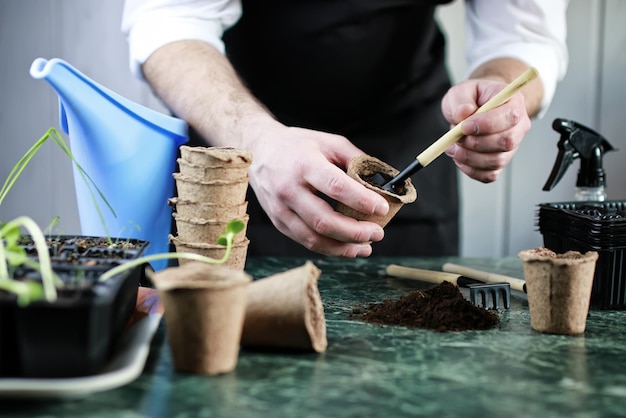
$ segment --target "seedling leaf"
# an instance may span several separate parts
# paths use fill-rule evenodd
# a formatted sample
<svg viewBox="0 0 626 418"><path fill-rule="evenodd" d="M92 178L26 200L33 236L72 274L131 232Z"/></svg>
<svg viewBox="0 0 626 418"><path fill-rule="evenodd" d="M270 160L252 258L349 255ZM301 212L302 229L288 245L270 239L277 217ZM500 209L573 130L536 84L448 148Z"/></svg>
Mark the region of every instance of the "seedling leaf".
<svg viewBox="0 0 626 418"><path fill-rule="evenodd" d="M33 265L28 259L23 248L18 245L20 227L24 227L30 234L38 254L39 263L35 263L41 274L43 289L43 294L48 301L55 301L57 296L55 284L55 278L45 237L43 233L36 223L30 218L25 216L21 216L4 224L0 230L0 258L1 272L4 278L2 282L6 281L17 282L10 279L7 268L7 264L14 266L24 264ZM18 291L24 291L23 288L18 287Z"/></svg>
<svg viewBox="0 0 626 418"><path fill-rule="evenodd" d="M245 225L241 220L231 220L228 223L223 234L218 239L218 244L226 246L225 253L221 259L215 259L198 254L192 253L175 252L155 254L134 259L119 265L109 270L99 277L99 281L104 281L114 276L127 270L149 262L165 259L177 259L181 258L214 264L221 264L227 261L230 255L236 234L242 231Z"/></svg>
<svg viewBox="0 0 626 418"><path fill-rule="evenodd" d="M0 191L0 206L3 201L23 171L41 147L48 139L52 139L71 160L76 167L80 175L86 184L99 217L105 230L107 237L110 235L107 229L106 223L99 206L94 192L92 186L107 206L113 215L116 216L115 211L99 188L74 157L69 146L55 128L49 128L46 132L20 159L11 170Z"/></svg>
<svg viewBox="0 0 626 418"><path fill-rule="evenodd" d="M17 298L17 302L19 306L25 306L34 301L43 299L44 295L44 291L42 285L39 283L28 281L0 280L0 288L10 292L16 294Z"/></svg>
<svg viewBox="0 0 626 418"><path fill-rule="evenodd" d="M218 237L217 242L219 245L228 246L233 241L235 236L244 229L245 225L242 220L231 220L226 226L224 233Z"/></svg>

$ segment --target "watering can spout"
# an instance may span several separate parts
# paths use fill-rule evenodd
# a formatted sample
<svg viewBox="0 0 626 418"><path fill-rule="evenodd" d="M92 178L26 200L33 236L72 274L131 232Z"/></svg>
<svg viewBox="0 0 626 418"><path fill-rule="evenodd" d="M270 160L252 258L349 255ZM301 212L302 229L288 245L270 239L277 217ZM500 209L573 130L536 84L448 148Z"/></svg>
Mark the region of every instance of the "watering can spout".
<svg viewBox="0 0 626 418"><path fill-rule="evenodd" d="M46 80L56 93L59 100L60 127L69 135L72 154L101 192L104 199L92 190L78 169L74 166L74 179L82 233L87 235L142 239L150 242L146 255L169 251L168 239L172 218L168 200L174 193L174 180L172 174L175 170L178 148L188 140L186 123L182 120L142 106L104 87L90 79L63 60L38 58L31 64L30 73L33 78ZM155 262L152 266L157 270L166 267L167 262ZM106 201L110 204L113 211L107 210Z"/></svg>

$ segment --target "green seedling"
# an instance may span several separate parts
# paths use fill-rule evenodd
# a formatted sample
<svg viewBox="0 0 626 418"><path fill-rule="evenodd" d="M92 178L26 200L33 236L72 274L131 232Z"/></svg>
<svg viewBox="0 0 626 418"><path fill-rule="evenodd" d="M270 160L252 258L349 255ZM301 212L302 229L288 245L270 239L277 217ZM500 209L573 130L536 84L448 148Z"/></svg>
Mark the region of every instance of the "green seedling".
<svg viewBox="0 0 626 418"><path fill-rule="evenodd" d="M0 245L0 288L18 295L18 305L24 306L34 301L45 299L49 302L55 301L57 297L56 288L63 285L53 271L45 237L38 225L30 218L22 216L4 224L0 230L0 242L4 242L4 245ZM149 262L165 259L183 258L213 264L221 264L227 261L231 252L235 236L244 229L244 223L240 220L232 220L227 225L223 234L218 238L217 243L226 247L223 257L219 259L215 259L197 254L176 252L155 254L138 258L119 265L109 270L99 277L99 281L104 281L128 270ZM9 268L15 268L22 265L29 267L39 271L42 278L42 282L15 280ZM25 228L29 233L35 245L38 256L38 262L28 258L25 251L18 241L21 235L21 227Z"/></svg>
<svg viewBox="0 0 626 418"><path fill-rule="evenodd" d="M24 306L34 301L44 299L53 303L57 298L57 288L64 285L53 271L45 235L36 223L30 217L22 216L5 223L0 222L0 288L17 295L19 305ZM74 163L82 178L86 183L99 216L105 229L110 246L114 244L108 232L92 186L115 216L115 212L95 183L75 159L68 145L54 128L50 128L25 154L12 169L0 191L0 205L35 154L48 139L52 139ZM244 223L239 220L233 220L228 223L224 232L218 239L217 243L226 247L224 255L220 260L193 253L162 253L138 258L116 266L100 276L99 281L104 281L125 271L146 263L159 260L181 258L214 264L221 264L227 261L231 252L235 236L244 229ZM28 231L34 243L38 256L38 261L30 259L19 242L22 227ZM21 266L25 266L40 272L42 281L15 280L13 273ZM50 231L59 219L55 217L49 227Z"/></svg>
<svg viewBox="0 0 626 418"><path fill-rule="evenodd" d="M57 297L56 286L58 279L53 271L45 237L38 225L30 217L22 216L6 223L0 228L0 266L0 289L4 289L17 295L19 305L24 306L33 301L45 298L49 302L55 301ZM41 283L30 281L20 281L14 279L11 271L22 265L29 267L39 271L42 279ZM24 249L19 243L22 227L28 231L34 243L38 256L38 262L29 259Z"/></svg>
<svg viewBox="0 0 626 418"><path fill-rule="evenodd" d="M71 160L76 167L80 175L87 186L99 217L105 230L107 237L110 236L107 229L105 221L97 201L96 192L107 206L113 215L116 216L114 210L98 187L74 157L69 146L55 128L49 128L46 132L20 159L11 170L0 191L0 206L21 174L41 147L50 139L61 148L61 149Z"/></svg>
<svg viewBox="0 0 626 418"><path fill-rule="evenodd" d="M53 230L56 225L58 225L60 218L60 216L55 216L50 222L47 227L43 230L44 235L52 236L53 234Z"/></svg>
<svg viewBox="0 0 626 418"><path fill-rule="evenodd" d="M62 286L62 283L55 274L52 269L48 248L43 231L39 227L30 217L22 216L8 222L0 222L0 288L12 292L18 296L18 303L23 306L35 300L44 299L51 302L57 299L56 288ZM22 173L42 146L49 140L53 141L72 161L87 186L99 216L106 230L104 218L97 202L95 190L115 216L115 212L95 183L73 156L70 148L56 129L50 127L42 137L31 146L12 168L0 191L0 206ZM42 279L41 283L30 281L22 281L13 279L13 273L21 264L40 272ZM25 251L18 243L23 226L30 234L38 254L38 262L28 258ZM59 218L55 217L49 226L50 230L57 223Z"/></svg>
<svg viewBox="0 0 626 418"><path fill-rule="evenodd" d="M214 264L221 264L227 261L230 255L234 241L235 236L244 229L244 223L240 220L231 220L226 226L224 233L218 238L217 243L226 247L225 253L221 259L215 259L197 254L193 253L188 253L174 252L155 254L138 258L115 267L109 270L99 277L99 281L104 281L116 275L125 271L149 262L166 259L176 259L181 258Z"/></svg>

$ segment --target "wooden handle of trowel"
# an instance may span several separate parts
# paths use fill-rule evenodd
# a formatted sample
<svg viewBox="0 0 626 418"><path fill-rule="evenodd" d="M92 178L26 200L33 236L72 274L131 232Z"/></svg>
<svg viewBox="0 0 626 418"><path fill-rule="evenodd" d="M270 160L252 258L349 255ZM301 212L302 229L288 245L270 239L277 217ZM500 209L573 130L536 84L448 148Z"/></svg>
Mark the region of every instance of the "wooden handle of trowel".
<svg viewBox="0 0 626 418"><path fill-rule="evenodd" d="M447 281L462 287L482 282L478 280L465 277L459 274L455 274L447 272L434 271L391 264L386 267L386 274L393 277L417 280L430 283L437 284Z"/></svg>
<svg viewBox="0 0 626 418"><path fill-rule="evenodd" d="M474 114L487 112L505 103L523 87L538 76L538 72L534 67L530 67L523 73L514 80L501 91L476 110ZM416 157L422 167L427 166L440 155L450 146L463 137L461 128L464 120L442 136Z"/></svg>
<svg viewBox="0 0 626 418"><path fill-rule="evenodd" d="M526 285L525 280L494 273L487 272L467 267L451 263L445 263L442 268L445 272L458 274L489 283L498 283L505 282L510 284L511 289L526 293Z"/></svg>

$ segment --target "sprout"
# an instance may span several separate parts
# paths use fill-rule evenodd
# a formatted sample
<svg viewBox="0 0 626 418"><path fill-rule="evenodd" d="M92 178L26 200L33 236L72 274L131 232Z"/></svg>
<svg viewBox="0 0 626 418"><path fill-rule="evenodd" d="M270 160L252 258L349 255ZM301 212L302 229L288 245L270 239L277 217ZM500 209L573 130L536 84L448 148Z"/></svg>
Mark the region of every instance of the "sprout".
<svg viewBox="0 0 626 418"><path fill-rule="evenodd" d="M55 283L58 279L53 272L48 248L44 234L35 222L30 217L22 216L4 224L0 229L0 287L18 295L18 302L21 306L44 297L48 302L56 301L57 295ZM16 267L25 265L41 272L42 283L18 281L13 279L9 272L9 266ZM18 242L21 227L27 229L35 245L39 261L35 262L28 258L25 251Z"/></svg>
<svg viewBox="0 0 626 418"><path fill-rule="evenodd" d="M181 258L214 264L221 264L227 261L230 255L234 241L235 236L244 229L244 223L240 220L232 220L227 223L224 233L218 237L217 243L226 247L226 251L221 259L215 259L197 254L193 253L176 252L155 254L138 258L115 267L100 276L99 281L104 281L122 272L148 262L166 259L174 259Z"/></svg>

